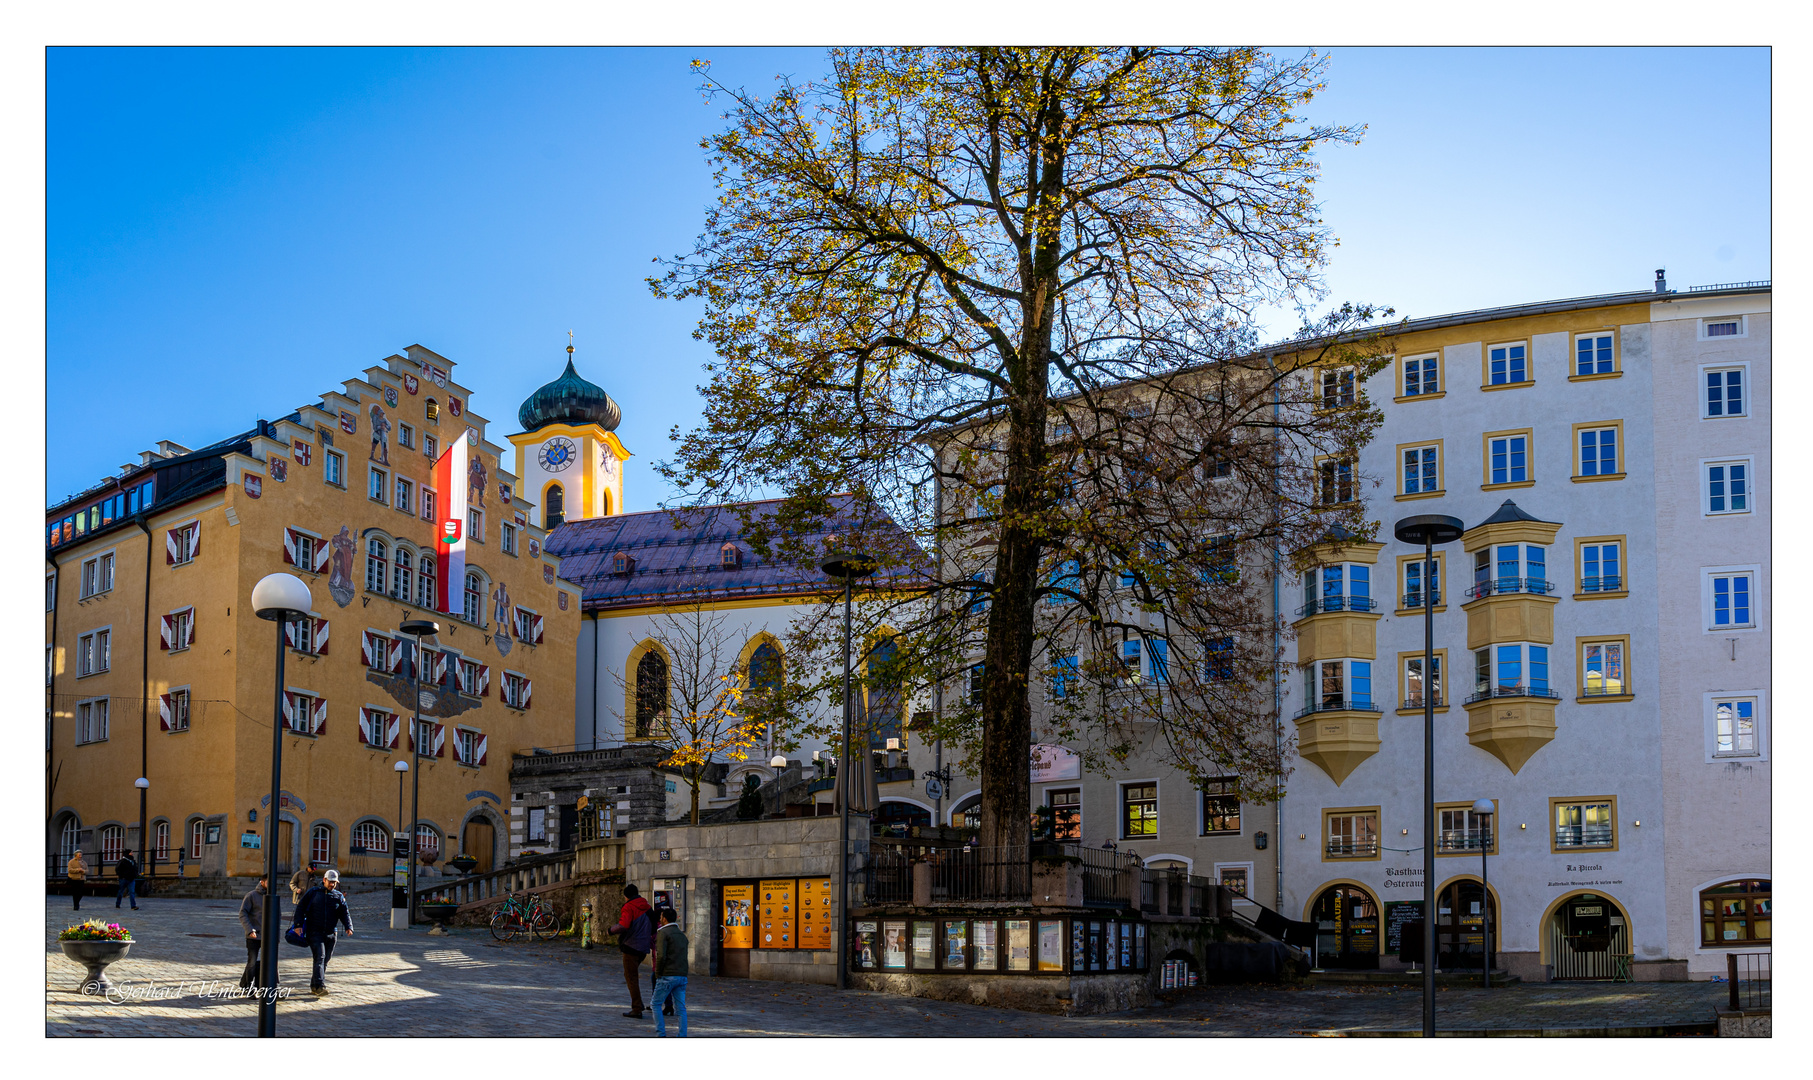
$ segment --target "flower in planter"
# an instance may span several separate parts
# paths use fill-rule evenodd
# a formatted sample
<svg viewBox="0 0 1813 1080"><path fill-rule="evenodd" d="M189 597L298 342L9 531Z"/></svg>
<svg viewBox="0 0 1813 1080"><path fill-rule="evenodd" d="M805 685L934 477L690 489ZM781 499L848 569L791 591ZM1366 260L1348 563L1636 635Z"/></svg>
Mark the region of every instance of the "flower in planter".
<svg viewBox="0 0 1813 1080"><path fill-rule="evenodd" d="M63 941L129 941L133 940L129 930L117 923L107 923L97 919L92 919L85 922L68 928L60 933L58 940Z"/></svg>

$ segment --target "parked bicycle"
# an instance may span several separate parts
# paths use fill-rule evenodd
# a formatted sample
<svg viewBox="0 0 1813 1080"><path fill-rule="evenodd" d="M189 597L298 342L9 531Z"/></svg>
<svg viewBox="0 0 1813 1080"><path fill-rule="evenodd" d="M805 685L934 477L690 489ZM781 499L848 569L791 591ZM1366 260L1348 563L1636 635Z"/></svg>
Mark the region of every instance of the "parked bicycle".
<svg viewBox="0 0 1813 1080"><path fill-rule="evenodd" d="M510 941L523 934L532 934L536 939L545 940L555 937L559 931L558 921L553 909L539 898L520 893L509 893L493 914L489 924L493 937L500 941Z"/></svg>

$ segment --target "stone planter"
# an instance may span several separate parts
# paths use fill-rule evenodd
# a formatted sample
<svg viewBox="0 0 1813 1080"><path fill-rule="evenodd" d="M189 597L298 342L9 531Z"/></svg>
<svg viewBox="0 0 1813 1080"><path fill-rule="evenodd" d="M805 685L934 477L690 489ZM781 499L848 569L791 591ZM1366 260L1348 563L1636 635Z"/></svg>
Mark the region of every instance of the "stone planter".
<svg viewBox="0 0 1813 1080"><path fill-rule="evenodd" d="M110 964L124 958L129 953L132 941L91 940L66 940L59 943L65 955L86 967L86 972L80 984L75 989L84 994L105 994L114 985L105 978L104 969Z"/></svg>
<svg viewBox="0 0 1813 1080"><path fill-rule="evenodd" d="M426 902L421 904L420 909L424 917L432 920L437 924L428 931L436 935L445 935L447 931L447 923L457 912L460 905L456 903L434 902Z"/></svg>
<svg viewBox="0 0 1813 1080"><path fill-rule="evenodd" d="M456 871L462 876L470 874L477 864L477 859L469 855L461 855L448 861L447 866Z"/></svg>

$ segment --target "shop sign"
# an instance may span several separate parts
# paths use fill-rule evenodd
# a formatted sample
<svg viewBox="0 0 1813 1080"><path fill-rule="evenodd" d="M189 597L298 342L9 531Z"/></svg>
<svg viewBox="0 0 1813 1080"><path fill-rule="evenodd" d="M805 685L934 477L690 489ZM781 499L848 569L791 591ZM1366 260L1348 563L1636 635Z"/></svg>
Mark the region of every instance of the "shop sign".
<svg viewBox="0 0 1813 1080"><path fill-rule="evenodd" d="M1080 756L1063 746L1051 744L1036 744L1032 747L1031 782L1036 783L1080 778Z"/></svg>
<svg viewBox="0 0 1813 1080"><path fill-rule="evenodd" d="M1424 901L1412 901L1388 902L1384 904L1386 923L1386 953L1397 954L1402 950L1402 937L1407 927L1420 926L1423 916Z"/></svg>
<svg viewBox="0 0 1813 1080"><path fill-rule="evenodd" d="M723 900L722 924L724 929L723 948L742 949L752 948L754 944L754 929L753 924L755 887L751 885L725 885L722 890Z"/></svg>

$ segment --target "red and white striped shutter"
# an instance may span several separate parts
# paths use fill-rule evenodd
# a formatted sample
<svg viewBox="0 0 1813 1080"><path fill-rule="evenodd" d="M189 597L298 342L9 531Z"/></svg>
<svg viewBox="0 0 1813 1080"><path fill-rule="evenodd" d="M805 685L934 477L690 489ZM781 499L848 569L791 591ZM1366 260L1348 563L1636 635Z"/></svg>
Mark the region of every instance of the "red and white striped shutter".
<svg viewBox="0 0 1813 1080"><path fill-rule="evenodd" d="M328 655L329 649L329 621L324 619L314 620L313 629L313 635L314 651L319 655Z"/></svg>
<svg viewBox="0 0 1813 1080"><path fill-rule="evenodd" d="M286 690L282 695L282 708L285 724L294 729L294 706L293 695Z"/></svg>
<svg viewBox="0 0 1813 1080"><path fill-rule="evenodd" d="M438 758L442 756L446 732L445 725L437 723L432 726L434 730L431 756Z"/></svg>
<svg viewBox="0 0 1813 1080"><path fill-rule="evenodd" d="M159 704L160 730L167 732L172 730L172 722L173 706L171 694L161 694Z"/></svg>
<svg viewBox="0 0 1813 1080"><path fill-rule="evenodd" d="M478 696L484 697L488 695L488 691L490 682L490 678L488 665L478 665Z"/></svg>
<svg viewBox="0 0 1813 1080"><path fill-rule="evenodd" d="M283 623L283 635L286 646L297 649L298 645L296 638L297 620L285 619ZM306 641L302 647L306 647Z"/></svg>
<svg viewBox="0 0 1813 1080"><path fill-rule="evenodd" d="M486 764L488 740L488 736L480 735L477 741L477 757L476 764L481 766Z"/></svg>
<svg viewBox="0 0 1813 1080"><path fill-rule="evenodd" d="M313 571L317 573L326 572L331 558L331 544L324 542L318 542L315 550Z"/></svg>
<svg viewBox="0 0 1813 1080"><path fill-rule="evenodd" d="M172 647L174 633L172 617L167 615L161 618L160 645L160 650L168 650Z"/></svg>
<svg viewBox="0 0 1813 1080"><path fill-rule="evenodd" d="M323 698L316 698L314 705L310 729L312 734L320 735L324 732L327 715L327 701Z"/></svg>
<svg viewBox="0 0 1813 1080"><path fill-rule="evenodd" d="M361 654L364 665L369 668L379 666L379 651L382 647L381 640L368 630L361 634Z"/></svg>
<svg viewBox="0 0 1813 1080"><path fill-rule="evenodd" d="M288 565L297 565L296 534L293 529L285 527L283 531L283 562Z"/></svg>
<svg viewBox="0 0 1813 1080"><path fill-rule="evenodd" d="M184 648L193 646L195 638L195 629L197 620L195 609L191 608L189 611L189 617L186 623L186 628L185 639L182 644Z"/></svg>
<svg viewBox="0 0 1813 1080"><path fill-rule="evenodd" d="M388 748L396 749L400 741L401 727L400 716L388 715ZM413 737L411 741L413 746Z"/></svg>
<svg viewBox="0 0 1813 1080"><path fill-rule="evenodd" d="M533 620L533 633L532 642L535 644L542 644L544 635L544 619L541 615L536 615Z"/></svg>
<svg viewBox="0 0 1813 1080"><path fill-rule="evenodd" d="M527 710L530 706L532 690L532 681L524 677L521 682L522 687L520 708Z"/></svg>
<svg viewBox="0 0 1813 1080"><path fill-rule="evenodd" d="M366 745L371 746L377 745L378 741L373 732L371 711L366 707L360 707L358 723L361 742Z"/></svg>
<svg viewBox="0 0 1813 1080"><path fill-rule="evenodd" d="M394 673L400 669L402 665L404 642L399 639L389 641L387 658L385 668L387 672Z"/></svg>
<svg viewBox="0 0 1813 1080"><path fill-rule="evenodd" d="M445 653L436 651L431 682L439 685L444 684L446 677L448 665L448 658Z"/></svg>
<svg viewBox="0 0 1813 1080"><path fill-rule="evenodd" d="M199 535L200 527L198 521L188 528L188 557L191 561L199 555Z"/></svg>
<svg viewBox="0 0 1813 1080"><path fill-rule="evenodd" d="M177 530L169 530L166 534L166 548L167 564L172 565L178 562L179 552L179 534Z"/></svg>

